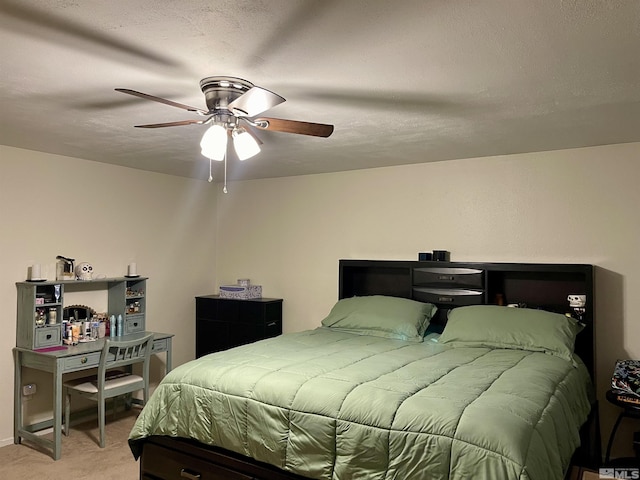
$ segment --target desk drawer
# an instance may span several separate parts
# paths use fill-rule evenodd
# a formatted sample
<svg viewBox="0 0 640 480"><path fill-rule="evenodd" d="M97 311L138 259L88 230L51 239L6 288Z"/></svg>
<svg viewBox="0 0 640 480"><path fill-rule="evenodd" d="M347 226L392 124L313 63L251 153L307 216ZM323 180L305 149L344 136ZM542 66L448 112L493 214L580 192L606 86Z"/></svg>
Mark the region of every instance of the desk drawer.
<svg viewBox="0 0 640 480"><path fill-rule="evenodd" d="M413 282L414 286L427 286L438 287L442 286L479 288L481 290L484 286L484 271L479 269L463 268L432 267L416 268L413 271Z"/></svg>
<svg viewBox="0 0 640 480"><path fill-rule="evenodd" d="M68 357L64 358L63 372L68 372L90 368L98 366L100 358L101 352L99 351L90 353Z"/></svg>
<svg viewBox="0 0 640 480"><path fill-rule="evenodd" d="M168 350L168 339L158 339L153 341L152 348L152 353L154 353L163 352Z"/></svg>
<svg viewBox="0 0 640 480"><path fill-rule="evenodd" d="M61 325L57 325L53 326L49 326L36 329L34 343L34 348L40 348L52 346L56 346L61 345Z"/></svg>
<svg viewBox="0 0 640 480"><path fill-rule="evenodd" d="M133 316L127 315L124 326L125 331L125 335L145 331L145 324L143 315L137 315Z"/></svg>
<svg viewBox="0 0 640 480"><path fill-rule="evenodd" d="M456 289L434 288L413 288L413 299L418 301L432 303L441 306L450 306L454 307L470 305L478 305L483 303L484 292L480 290Z"/></svg>

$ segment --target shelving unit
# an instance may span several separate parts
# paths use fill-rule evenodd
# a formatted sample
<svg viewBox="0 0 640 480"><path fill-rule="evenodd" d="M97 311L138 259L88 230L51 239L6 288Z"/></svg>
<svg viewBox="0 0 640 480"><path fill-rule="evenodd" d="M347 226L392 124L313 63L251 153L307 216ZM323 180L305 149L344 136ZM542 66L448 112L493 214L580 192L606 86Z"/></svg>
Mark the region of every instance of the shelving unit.
<svg viewBox="0 0 640 480"><path fill-rule="evenodd" d="M145 331L146 301L146 277L129 278L120 277L85 281L68 280L64 281L47 281L39 283L31 282L20 282L16 283L18 295L17 314L16 347L36 349L58 346L62 345L62 328L63 310L65 303L65 286L73 285L72 291L91 290L102 287L108 291L108 315L122 315L125 320L125 334ZM45 323L41 325L38 319L41 309L45 314ZM49 312L55 310L56 321L52 324ZM59 286L59 297L56 298L56 286Z"/></svg>
<svg viewBox="0 0 640 480"><path fill-rule="evenodd" d="M35 283L25 282L18 284L18 297L17 332L16 345L34 349L60 345L62 341L62 335L61 324L57 321L62 319L62 287L60 287L60 296L56 300L54 284L46 283ZM50 319L49 311L53 309L56 313L56 323L49 323ZM41 324L41 317L45 323Z"/></svg>
<svg viewBox="0 0 640 480"><path fill-rule="evenodd" d="M123 315L125 335L145 331L146 293L146 278L139 277L137 278L126 278L121 282L116 282L109 285L109 298L108 303L109 315L113 312L119 312ZM116 317L119 314L115 313Z"/></svg>

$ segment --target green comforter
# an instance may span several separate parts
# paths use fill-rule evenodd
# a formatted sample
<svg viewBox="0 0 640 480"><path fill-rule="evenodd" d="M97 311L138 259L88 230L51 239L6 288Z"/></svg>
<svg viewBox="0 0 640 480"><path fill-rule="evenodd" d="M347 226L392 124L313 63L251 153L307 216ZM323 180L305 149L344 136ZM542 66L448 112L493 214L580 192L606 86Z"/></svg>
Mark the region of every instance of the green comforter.
<svg viewBox="0 0 640 480"><path fill-rule="evenodd" d="M209 355L180 366L165 376L138 418L128 441L137 457L142 439L155 434L197 439L204 443L219 446L313 479L361 479L501 479L561 480L573 452L579 443L578 430L590 410L590 380L582 363L578 368L557 357L527 351L479 348L453 348L429 342L415 343L342 333L323 328L292 334Z"/></svg>

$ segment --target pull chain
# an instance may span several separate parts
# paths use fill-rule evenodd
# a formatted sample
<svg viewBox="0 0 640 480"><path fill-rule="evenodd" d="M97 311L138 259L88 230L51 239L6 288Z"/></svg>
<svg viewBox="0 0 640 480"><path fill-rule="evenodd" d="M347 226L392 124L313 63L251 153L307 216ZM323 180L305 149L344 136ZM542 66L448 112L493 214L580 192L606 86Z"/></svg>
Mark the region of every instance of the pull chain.
<svg viewBox="0 0 640 480"><path fill-rule="evenodd" d="M227 186L227 156L225 151L224 160L224 180L223 193L228 193Z"/></svg>
<svg viewBox="0 0 640 480"><path fill-rule="evenodd" d="M224 178L223 193L228 193L227 184L227 156L226 152L225 152L223 160L224 160ZM211 158L208 160L210 161L209 166L209 173L208 182L210 183L213 181L212 170L213 159Z"/></svg>

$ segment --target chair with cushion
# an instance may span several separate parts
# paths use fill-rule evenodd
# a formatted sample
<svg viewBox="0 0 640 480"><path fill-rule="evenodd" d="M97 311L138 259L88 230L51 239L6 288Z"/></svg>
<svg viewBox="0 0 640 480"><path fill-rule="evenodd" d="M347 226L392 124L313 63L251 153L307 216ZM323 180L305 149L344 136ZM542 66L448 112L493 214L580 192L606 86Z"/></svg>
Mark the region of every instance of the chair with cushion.
<svg viewBox="0 0 640 480"><path fill-rule="evenodd" d="M153 334L133 340L115 340L107 338L101 353L97 376L81 378L64 383L65 407L64 419L65 423L64 434L69 436L70 401L71 395L75 394L98 402L98 416L101 448L105 447L105 403L106 399L143 390L143 405L148 401L149 369L150 357L152 346ZM143 363L142 376L131 373L131 366L137 363Z"/></svg>

